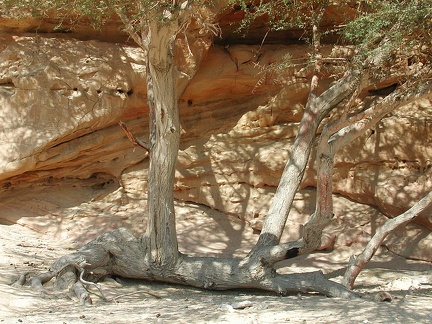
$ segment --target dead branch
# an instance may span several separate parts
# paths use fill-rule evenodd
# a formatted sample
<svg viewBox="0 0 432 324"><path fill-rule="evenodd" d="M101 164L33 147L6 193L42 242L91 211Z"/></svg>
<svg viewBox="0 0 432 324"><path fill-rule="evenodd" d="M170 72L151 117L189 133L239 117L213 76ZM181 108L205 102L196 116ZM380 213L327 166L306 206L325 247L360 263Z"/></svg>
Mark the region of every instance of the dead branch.
<svg viewBox="0 0 432 324"><path fill-rule="evenodd" d="M83 279L83 277L85 270L86 269L82 268L79 276L79 280L82 284L87 285L95 286L98 290L101 296L104 301L108 301L100 287L95 283L87 280Z"/></svg>
<svg viewBox="0 0 432 324"><path fill-rule="evenodd" d="M73 287L73 290L76 296L79 298L81 305L91 305L92 303L92 301L90 297L88 292L80 281L77 281Z"/></svg>
<svg viewBox="0 0 432 324"><path fill-rule="evenodd" d="M128 128L127 126L124 122L120 121L119 124L120 126L123 130L128 138L134 145L139 147L147 151L148 153L150 150L150 144L147 142L142 141L135 137Z"/></svg>
<svg viewBox="0 0 432 324"><path fill-rule="evenodd" d="M347 268L344 276L342 282L343 285L350 289L352 289L355 280L360 272L373 256L387 235L397 228L397 227L407 223L415 218L423 211L427 208L432 205L432 192L429 192L429 194L419 201L407 211L394 218L387 220L381 228L379 228L367 245L362 253L356 258L352 257Z"/></svg>

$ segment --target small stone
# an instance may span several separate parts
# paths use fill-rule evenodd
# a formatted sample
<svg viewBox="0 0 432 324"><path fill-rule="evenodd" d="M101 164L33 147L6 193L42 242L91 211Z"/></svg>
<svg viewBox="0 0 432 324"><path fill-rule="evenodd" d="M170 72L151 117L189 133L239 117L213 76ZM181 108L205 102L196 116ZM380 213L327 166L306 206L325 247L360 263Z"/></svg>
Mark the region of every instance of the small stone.
<svg viewBox="0 0 432 324"><path fill-rule="evenodd" d="M380 292L375 296L375 300L381 302L391 302L393 298L390 294L391 293L386 292L382 291L384 292Z"/></svg>
<svg viewBox="0 0 432 324"><path fill-rule="evenodd" d="M252 307L253 305L253 303L251 301L247 300L245 301L238 302L231 304L231 305L233 309L244 309L248 307Z"/></svg>

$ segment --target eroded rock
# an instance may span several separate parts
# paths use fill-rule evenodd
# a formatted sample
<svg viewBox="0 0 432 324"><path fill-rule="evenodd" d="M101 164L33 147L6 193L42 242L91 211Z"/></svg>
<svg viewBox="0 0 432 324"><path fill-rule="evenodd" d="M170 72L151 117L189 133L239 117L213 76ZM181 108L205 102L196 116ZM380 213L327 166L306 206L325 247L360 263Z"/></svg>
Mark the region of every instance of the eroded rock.
<svg viewBox="0 0 432 324"><path fill-rule="evenodd" d="M133 147L117 125L120 120L124 120L136 135L145 139L148 133L144 58L141 50L129 44L44 36L2 34L0 49L0 119L1 123L0 168L2 207L0 218L12 221L27 214L25 208L12 211L16 202L15 193L31 196L37 186L57 187L65 178L75 183L74 187L64 191L64 198L74 189L74 196L83 198L69 200L67 209L101 197L121 206L146 198L148 154ZM283 89L269 76L262 78L256 63L266 65L279 60L288 53L297 60L306 60L304 45L255 45L233 44L229 46L215 45L211 47L208 36L189 38L189 48L183 38L179 39L176 50L184 54L178 64L181 77L178 85L182 132L182 139L176 174L175 197L180 200L202 204L239 218L258 232L265 216L287 159L308 94L310 71L304 69L292 70L290 87ZM335 198L335 219L327 231L322 250L355 244L365 244L386 216L393 217L406 210L430 190L432 184L431 163L431 102L423 100L402 108L385 118L369 132L338 153L335 167L334 192L366 205L355 204L344 198ZM392 251L415 258L431 260L431 210L423 213L418 221L421 225L412 224L397 235L389 237L385 243ZM305 189L297 194L287 226L285 239L295 239L314 206L314 190ZM313 156L301 187L306 188L316 185ZM29 216L40 217L65 207L39 196L48 213L38 212ZM22 224L31 223L31 219L22 217ZM332 53L332 46L326 46L325 51ZM323 88L332 80L324 79ZM116 212L131 212L126 208Z"/></svg>

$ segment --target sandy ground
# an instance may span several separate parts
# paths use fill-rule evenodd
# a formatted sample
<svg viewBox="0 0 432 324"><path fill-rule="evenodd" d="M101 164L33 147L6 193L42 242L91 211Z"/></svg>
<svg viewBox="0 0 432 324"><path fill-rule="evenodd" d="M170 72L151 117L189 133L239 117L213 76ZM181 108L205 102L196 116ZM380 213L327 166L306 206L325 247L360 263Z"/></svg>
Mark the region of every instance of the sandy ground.
<svg viewBox="0 0 432 324"><path fill-rule="evenodd" d="M218 292L160 283L110 278L100 284L108 298L116 298L111 302L102 301L96 289L92 289L93 306L81 306L78 302L58 295L49 290L43 295L28 288L16 288L10 285L24 271L44 272L55 259L74 250L85 242L83 238L77 240L78 235L70 235L63 239L51 233L38 233L18 224L8 225L3 223L0 227L0 323L285 323L432 323L432 264L407 260L382 250L372 261L367 269L362 272L356 282L356 290L364 294L360 300L346 300L311 294L280 296L271 293L256 291L236 291ZM226 216L202 206L179 204L177 208L179 244L182 251L190 254L203 255L240 256L247 252L257 238L250 230L245 229L241 222L236 220L226 221ZM286 272L312 271L321 268L331 280L339 281L351 251L339 251L316 253L305 257L293 259L290 264L281 264L279 271ZM379 291L388 291L392 297L392 302L380 302L373 300ZM235 309L242 301L245 308ZM158 294L159 299L147 293ZM102 227L94 232L106 230Z"/></svg>

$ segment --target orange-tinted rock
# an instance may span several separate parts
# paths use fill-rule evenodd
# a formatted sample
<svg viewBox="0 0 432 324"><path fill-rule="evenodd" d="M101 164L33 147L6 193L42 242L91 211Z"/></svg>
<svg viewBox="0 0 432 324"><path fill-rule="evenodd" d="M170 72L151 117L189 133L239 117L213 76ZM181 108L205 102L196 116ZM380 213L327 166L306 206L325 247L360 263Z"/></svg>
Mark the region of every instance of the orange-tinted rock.
<svg viewBox="0 0 432 324"><path fill-rule="evenodd" d="M145 214L136 202L146 199L147 154L131 145L118 125L119 120L125 121L134 133L144 139L148 133L144 57L141 50L129 43L122 33L108 27L113 36L111 40L93 33L88 40L80 30L70 34L24 34L34 27L33 21L3 23L0 51L0 219L9 222L18 222L51 232L68 231L57 222L50 222L51 213L88 204L102 199L110 206L100 214L107 216L114 205L124 206L120 213ZM255 230L259 230L288 157L308 94L310 73L308 69L290 68L285 78L292 84L282 90L272 74L261 74L257 62L263 67L279 61L287 54L297 61L306 61L307 46L298 44L248 45L238 35L238 44L231 32L229 44L211 45L208 36L196 36L180 37L177 43L179 78L178 84L182 139L176 174L175 195L177 199L206 205L241 219ZM334 181L335 199L335 219L326 231L322 249L355 244L365 244L386 215L392 217L406 210L427 193L432 186L432 146L431 101L423 100L400 109L382 120L375 128L339 152L336 158ZM429 209L418 220L423 226L411 224L398 236L390 236L385 244L397 253L431 261L431 245L432 213ZM314 192L308 188L297 194L288 222L284 239L296 239L300 234L302 225L314 208ZM305 175L302 188L315 186L315 173L312 163ZM55 189L56 196L40 194L43 188ZM78 231L84 231L92 222L86 220ZM321 92L332 80L324 79ZM333 46L327 45L325 51L330 54ZM90 217L98 217L96 210ZM94 223L100 225L105 218Z"/></svg>

